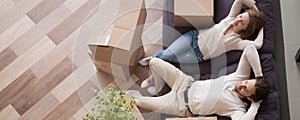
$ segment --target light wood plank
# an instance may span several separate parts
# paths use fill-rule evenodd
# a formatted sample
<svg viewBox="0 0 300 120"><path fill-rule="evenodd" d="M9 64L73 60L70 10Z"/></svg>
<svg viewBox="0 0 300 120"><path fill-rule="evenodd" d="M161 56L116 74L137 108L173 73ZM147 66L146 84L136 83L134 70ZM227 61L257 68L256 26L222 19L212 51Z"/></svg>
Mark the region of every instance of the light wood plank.
<svg viewBox="0 0 300 120"><path fill-rule="evenodd" d="M94 99L92 98L90 99L84 103L84 106L77 111L73 116L73 118L75 118L77 120L82 120L83 117L89 112L90 112L91 109L95 107L96 103Z"/></svg>
<svg viewBox="0 0 300 120"><path fill-rule="evenodd" d="M76 30L78 30L77 40L76 38L76 40L73 53L75 54L70 54L72 55L68 57L71 58L73 60L73 64L77 66L81 66L83 64L88 60L90 60L90 56L88 54L89 50L87 38L88 40L90 36L90 33L87 33L87 31L82 29L85 29L85 27L82 27L82 26Z"/></svg>
<svg viewBox="0 0 300 120"><path fill-rule="evenodd" d="M4 109L0 111L0 118L4 120L18 120L18 119L20 116L16 110L11 106L13 105L8 105L8 106L4 108Z"/></svg>
<svg viewBox="0 0 300 120"><path fill-rule="evenodd" d="M62 4L65 0L44 0L40 3L27 13L28 16L36 23L37 23L45 17L55 9Z"/></svg>
<svg viewBox="0 0 300 120"><path fill-rule="evenodd" d="M23 113L19 111L25 111L22 109L17 108L19 107L15 107L16 103L27 103L23 105L22 104L22 108L30 107L30 104L28 104L27 99L28 98L24 97L29 95L26 95L26 91L31 90L33 89L34 85L34 83L38 81L38 79L34 76L30 70L26 70L26 71L10 84L3 90L0 93L0 101L3 101L1 102L0 103L0 110L5 108L7 105L12 104L18 113L20 114ZM27 92L27 94L29 93L31 92Z"/></svg>
<svg viewBox="0 0 300 120"><path fill-rule="evenodd" d="M92 61L86 61L86 63L82 65L77 69L61 83L55 88L52 90L52 94L60 101L62 102L67 98L74 92L79 88L86 82L91 78L91 76L95 74L94 70L95 70L94 66Z"/></svg>
<svg viewBox="0 0 300 120"><path fill-rule="evenodd" d="M9 47L7 48L1 52L0 53L0 72L12 62L17 58L17 56Z"/></svg>
<svg viewBox="0 0 300 120"><path fill-rule="evenodd" d="M1 78L0 85L0 91L1 91L17 78L20 75L30 67L44 55L55 47L55 45L48 37L44 37L43 39L30 49L24 54L16 59L15 61L8 66L2 71L0 73L0 80Z"/></svg>
<svg viewBox="0 0 300 120"><path fill-rule="evenodd" d="M49 93L44 97L37 103L31 108L22 115L19 120L30 120L34 119L37 120L41 120L47 116L52 111L58 106L59 106L60 102L57 100L55 96L50 93Z"/></svg>
<svg viewBox="0 0 300 120"><path fill-rule="evenodd" d="M6 11L11 7L16 4L15 3L15 2L11 0L1 0L0 3L0 15Z"/></svg>
<svg viewBox="0 0 300 120"><path fill-rule="evenodd" d="M79 88L78 89L75 93L79 95L80 99L80 100L83 105L79 108L78 108L77 112L80 108L82 108L84 104L86 104L92 99L94 95L94 90L92 90L96 88L96 87L92 82L88 81L86 82ZM72 116L76 113L76 111L73 115L72 113Z"/></svg>
<svg viewBox="0 0 300 120"><path fill-rule="evenodd" d="M72 61L69 59L67 58L57 65L46 75L42 78L36 81L33 81L26 86L25 88L15 97L19 99L19 101L16 101L12 104L21 115L24 113L40 100L48 93L72 73Z"/></svg>
<svg viewBox="0 0 300 120"><path fill-rule="evenodd" d="M51 51L46 55L38 61L30 68L35 75L36 76L39 78L40 78L47 74L54 66L60 62L69 55L72 54L74 47L75 42L77 39L78 31L76 31L74 32L60 44Z"/></svg>
<svg viewBox="0 0 300 120"><path fill-rule="evenodd" d="M33 21L27 16L24 16L6 30L4 32L0 33L0 42L1 46L0 47L0 51L2 51L10 45L18 38L25 33L35 25Z"/></svg>
<svg viewBox="0 0 300 120"><path fill-rule="evenodd" d="M102 71L98 70L96 74L96 77L91 79L90 81L96 86L98 87L96 88L102 89L106 87L108 85L113 81L114 81L114 80L113 76L109 74Z"/></svg>
<svg viewBox="0 0 300 120"><path fill-rule="evenodd" d="M12 0L16 3L17 3L23 0Z"/></svg>
<svg viewBox="0 0 300 120"><path fill-rule="evenodd" d="M0 29L0 33L4 31L25 15L29 11L43 0L23 0L19 2L2 14L0 16L0 23L4 23L6 24L1 24Z"/></svg>
<svg viewBox="0 0 300 120"><path fill-rule="evenodd" d="M84 107L83 107L77 111L73 116L71 119L74 120L72 119L77 120L82 120L82 119L88 112L86 108Z"/></svg>
<svg viewBox="0 0 300 120"><path fill-rule="evenodd" d="M69 97L61 104L46 117L45 116L45 120L49 120L64 119L70 119L79 109L83 107L83 103L82 99L85 98L89 98L89 100L92 96L92 94L88 93L79 95L77 92L75 92ZM86 83L86 84L82 86L79 90L85 91L90 90L90 83Z"/></svg>
<svg viewBox="0 0 300 120"><path fill-rule="evenodd" d="M72 57L73 62L76 66L80 66L86 62L87 60L91 60L89 54L88 56L88 51L89 49L87 44L82 43L82 44L76 47L74 51L74 53Z"/></svg>
<svg viewBox="0 0 300 120"><path fill-rule="evenodd" d="M72 117L68 120L77 120L73 117ZM81 119L82 119L82 118L81 117Z"/></svg>
<svg viewBox="0 0 300 120"><path fill-rule="evenodd" d="M75 0L71 1L67 1L63 4L71 11L74 12L87 2L89 0L79 0L73 1Z"/></svg>
<svg viewBox="0 0 300 120"><path fill-rule="evenodd" d="M82 24L89 14L93 9L94 8L100 3L100 0L90 0L87 2L77 10L69 17L65 20L59 25L55 28L48 34L49 38L51 38L54 42L54 43L58 45L62 41L66 38L73 32Z"/></svg>
<svg viewBox="0 0 300 120"><path fill-rule="evenodd" d="M72 118L76 119L77 120L82 120L82 116L83 118L88 112L88 110L90 110L94 107L95 107L96 102L92 99L94 98L89 98L91 99L85 100L84 106L77 111L73 116Z"/></svg>
<svg viewBox="0 0 300 120"><path fill-rule="evenodd" d="M19 56L25 52L33 46L38 42L50 31L56 26L70 15L71 15L71 12L63 5L62 5L56 9L44 19L37 24L31 29L24 34L14 42L11 46L11 47L18 56L19 54Z"/></svg>
<svg viewBox="0 0 300 120"><path fill-rule="evenodd" d="M68 98L75 90L76 92L76 87L74 81L74 73L73 73L64 80L57 86L53 89L51 93L61 102L62 102Z"/></svg>

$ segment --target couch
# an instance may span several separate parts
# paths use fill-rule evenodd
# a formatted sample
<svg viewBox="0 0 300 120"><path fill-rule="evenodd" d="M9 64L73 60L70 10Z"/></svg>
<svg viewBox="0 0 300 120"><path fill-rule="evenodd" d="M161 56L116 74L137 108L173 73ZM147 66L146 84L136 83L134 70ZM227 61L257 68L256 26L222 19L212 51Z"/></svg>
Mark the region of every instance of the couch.
<svg viewBox="0 0 300 120"><path fill-rule="evenodd" d="M266 15L266 23L264 27L264 43L261 49L258 50L260 57L261 64L264 77L270 84L271 88L270 93L267 99L262 102L255 119L258 120L262 120L269 119L276 120L280 119L280 112L279 93L278 82L276 72L276 65L273 57L274 52L275 34L275 16L276 18L274 2L273 0L255 0L257 5L258 9L263 11ZM242 51L230 51L218 57L204 62L199 64L173 64L179 68L185 73L189 75L198 80L203 80L217 77L234 72L236 70ZM174 27L174 0L164 0L163 23L163 45L165 49L167 47L182 34L196 28L190 27ZM232 4L234 0L214 0L214 16L213 20L216 23L220 22L224 17L228 15ZM170 89L166 85L160 93L160 95L165 93ZM229 120L230 118L222 116L218 116L218 120ZM253 35L250 39L254 39Z"/></svg>

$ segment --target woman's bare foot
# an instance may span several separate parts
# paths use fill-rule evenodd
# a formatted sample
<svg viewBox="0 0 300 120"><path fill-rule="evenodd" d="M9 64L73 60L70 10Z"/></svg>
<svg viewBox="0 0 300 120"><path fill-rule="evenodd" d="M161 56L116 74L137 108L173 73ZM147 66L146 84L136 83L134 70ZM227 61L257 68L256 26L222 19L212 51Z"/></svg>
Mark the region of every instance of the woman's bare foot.
<svg viewBox="0 0 300 120"><path fill-rule="evenodd" d="M148 57L142 59L138 62L141 66L145 66L149 65L150 59L151 61L152 56Z"/></svg>

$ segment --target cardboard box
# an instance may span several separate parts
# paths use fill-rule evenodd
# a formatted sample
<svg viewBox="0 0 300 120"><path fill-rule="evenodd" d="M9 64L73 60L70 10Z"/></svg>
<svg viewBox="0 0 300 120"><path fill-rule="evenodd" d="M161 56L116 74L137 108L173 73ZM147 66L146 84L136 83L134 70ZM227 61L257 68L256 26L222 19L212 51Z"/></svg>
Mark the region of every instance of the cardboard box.
<svg viewBox="0 0 300 120"><path fill-rule="evenodd" d="M134 69L137 64L138 60L140 60L144 55L144 51L142 42L141 38L143 30L143 25L145 22L146 16L146 12L144 0L121 0L115 5L119 5L118 9L118 14L114 20L113 20L111 25L101 33L100 37L95 41L89 43L89 47L91 51L91 57L94 61L95 64L98 69L111 74L118 77L124 78L123 73L127 76L133 73ZM113 72L115 67L118 72ZM119 74L121 75L114 75Z"/></svg>
<svg viewBox="0 0 300 120"><path fill-rule="evenodd" d="M141 37L143 29L143 25L145 22L146 15L145 4L143 0L134 0L134 2L127 0L122 0L120 4L120 13L117 19L113 23L113 27L109 29L108 28L100 39L98 43L94 44L89 44L91 51L94 51L95 60L101 60L99 61L109 62L127 65L134 66L138 63L136 62L143 57L144 53Z"/></svg>
<svg viewBox="0 0 300 120"><path fill-rule="evenodd" d="M141 36L142 30L136 30L130 31L120 28L116 26L113 30L112 34L108 36L103 36L103 37L98 45L94 45L90 44L89 46L91 50L92 52L93 50L94 59L99 61L115 63L132 66L135 66L140 59L144 56L144 51L141 39ZM109 39L109 41L105 40L105 38Z"/></svg>
<svg viewBox="0 0 300 120"><path fill-rule="evenodd" d="M134 71L135 67L131 66L124 65L120 64L116 64L108 62L99 61L95 60L97 61L94 61L96 68L102 71L112 75L115 78L117 78L123 81L127 81L129 80L131 75Z"/></svg>
<svg viewBox="0 0 300 120"><path fill-rule="evenodd" d="M213 4L214 6L213 0L174 0L174 23L176 27L190 27L192 26L200 28L202 27L206 27L210 26L214 24L213 19L214 12L213 11Z"/></svg>

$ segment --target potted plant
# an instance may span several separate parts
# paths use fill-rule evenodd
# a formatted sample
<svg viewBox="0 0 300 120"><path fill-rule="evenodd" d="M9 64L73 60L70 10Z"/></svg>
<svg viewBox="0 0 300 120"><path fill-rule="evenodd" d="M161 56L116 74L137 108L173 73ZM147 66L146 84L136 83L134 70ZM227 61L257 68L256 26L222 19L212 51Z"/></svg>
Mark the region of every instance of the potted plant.
<svg viewBox="0 0 300 120"><path fill-rule="evenodd" d="M102 90L96 90L94 91L95 93L94 97L93 97L96 103L94 108L92 108L91 112L86 114L86 116L82 119L85 120L136 120L138 119L133 116L132 112L131 112L134 106L135 102L131 96L127 96L124 91L117 91L116 87L115 85L111 85L108 90L109 91L105 92Z"/></svg>

